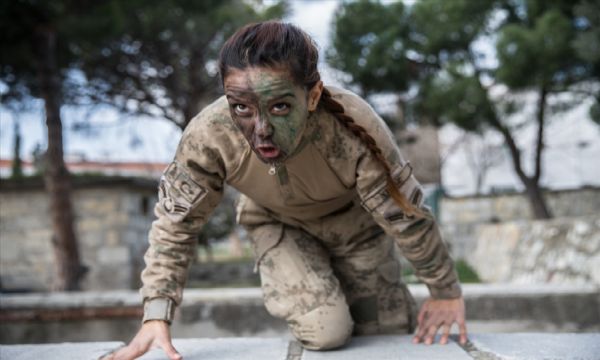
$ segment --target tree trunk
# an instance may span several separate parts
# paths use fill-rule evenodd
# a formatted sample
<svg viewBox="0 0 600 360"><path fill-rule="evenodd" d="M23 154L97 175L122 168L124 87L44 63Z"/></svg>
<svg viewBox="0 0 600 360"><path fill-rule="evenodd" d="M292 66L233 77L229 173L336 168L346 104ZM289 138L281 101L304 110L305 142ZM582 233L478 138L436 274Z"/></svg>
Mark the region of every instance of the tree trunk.
<svg viewBox="0 0 600 360"><path fill-rule="evenodd" d="M548 219L552 218L552 214L548 208L540 187L538 183L529 178L525 179L527 180L521 179L526 187L526 194L529 200L530 205L533 216L537 219Z"/></svg>
<svg viewBox="0 0 600 360"><path fill-rule="evenodd" d="M53 30L45 28L37 30L37 45L39 53L39 66L38 75L43 100L44 98L48 141L44 179L46 190L49 196L50 208L50 214L52 218L53 236L52 241L55 257L57 276L52 288L56 290L78 290L80 281L84 273L80 260L77 241L73 226L73 213L70 195L71 184L70 177L63 158L63 148L62 125L60 115L60 96L61 86L59 74L56 62L56 37Z"/></svg>
<svg viewBox="0 0 600 360"><path fill-rule="evenodd" d="M542 154L544 146L545 110L548 92L546 87L542 85L539 90L539 99L538 99L536 119L538 125L536 146L535 165L534 175L526 181L522 180L526 187L527 196L530 200L531 208L535 218L540 219L548 219L552 217L552 215L547 205L540 188L539 183L542 173Z"/></svg>
<svg viewBox="0 0 600 360"><path fill-rule="evenodd" d="M542 167L541 163L544 144L543 140L545 116L545 108L547 96L547 90L543 85L540 89L540 97L538 101L537 117L538 127L536 147L535 172L532 177L527 176L523 169L521 161L521 152L514 139L510 130L501 123L489 98L488 99L493 115L490 119L491 126L501 133L509 149L514 170L519 178L526 188L526 195L529 201L533 217L537 219L548 219L553 217L547 205L539 186L539 180L541 176ZM487 92L481 83L481 73L477 68L473 54L470 54L471 62L475 69L479 87L485 92Z"/></svg>
<svg viewBox="0 0 600 360"><path fill-rule="evenodd" d="M535 219L548 219L553 217L547 205L539 186L539 177L534 176L532 177L527 176L524 171L521 164L521 151L517 146L509 130L496 121L494 125L502 134L509 148L514 169L517 175L526 188L526 195L529 201L532 214Z"/></svg>
<svg viewBox="0 0 600 360"><path fill-rule="evenodd" d="M197 113L193 107L190 103L189 99L188 98L188 102L184 108L183 106L183 123L179 124L178 124L182 130L186 130L185 129L191 120Z"/></svg>
<svg viewBox="0 0 600 360"><path fill-rule="evenodd" d="M11 178L18 179L23 177L22 162L20 153L21 151L21 140L20 129L18 124L18 120L15 120L14 127L14 146L12 168Z"/></svg>
<svg viewBox="0 0 600 360"><path fill-rule="evenodd" d="M510 152L514 170L517 175L526 188L526 195L530 203L533 217L537 219L548 219L553 217L547 205L539 186L539 176L530 177L526 175L521 164L521 151L516 144L509 130L496 119L493 119L492 124L503 136Z"/></svg>

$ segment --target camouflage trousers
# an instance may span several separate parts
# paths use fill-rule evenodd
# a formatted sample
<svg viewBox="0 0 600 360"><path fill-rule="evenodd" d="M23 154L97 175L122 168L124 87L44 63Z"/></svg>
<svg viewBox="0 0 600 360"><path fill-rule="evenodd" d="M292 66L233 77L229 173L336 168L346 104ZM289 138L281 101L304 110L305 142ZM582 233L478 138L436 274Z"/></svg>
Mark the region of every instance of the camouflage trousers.
<svg viewBox="0 0 600 360"><path fill-rule="evenodd" d="M358 335L392 333L412 333L415 327L416 309L414 301L405 284L401 280L401 271L395 244L373 220L356 200L333 214L314 221L299 221L272 213L246 197L241 197L238 207L238 222L247 229L253 244L266 308L271 315L286 320L294 336L308 349L326 349L338 347L346 343L352 334Z"/></svg>

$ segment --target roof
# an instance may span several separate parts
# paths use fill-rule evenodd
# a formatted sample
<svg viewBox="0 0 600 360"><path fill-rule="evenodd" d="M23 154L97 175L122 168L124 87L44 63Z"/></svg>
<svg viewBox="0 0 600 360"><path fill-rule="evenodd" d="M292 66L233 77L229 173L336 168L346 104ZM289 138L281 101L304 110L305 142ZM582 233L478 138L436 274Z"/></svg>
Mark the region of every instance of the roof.
<svg viewBox="0 0 600 360"><path fill-rule="evenodd" d="M82 189L114 187L125 187L134 188L142 190L147 190L156 191L158 184L158 179L153 179L136 177L116 176L94 175L72 175L71 180L73 189ZM0 192L40 190L44 190L44 182L42 176L29 176L21 178L0 179Z"/></svg>
<svg viewBox="0 0 600 360"><path fill-rule="evenodd" d="M140 177L158 179L168 164L159 162L154 163L150 162L107 162L82 160L80 161L67 161L66 165L70 172L75 173L98 173L106 175L114 175ZM9 177L11 173L13 159L0 159L0 177ZM33 175L36 171L34 162L23 159L22 164L23 172L27 175Z"/></svg>

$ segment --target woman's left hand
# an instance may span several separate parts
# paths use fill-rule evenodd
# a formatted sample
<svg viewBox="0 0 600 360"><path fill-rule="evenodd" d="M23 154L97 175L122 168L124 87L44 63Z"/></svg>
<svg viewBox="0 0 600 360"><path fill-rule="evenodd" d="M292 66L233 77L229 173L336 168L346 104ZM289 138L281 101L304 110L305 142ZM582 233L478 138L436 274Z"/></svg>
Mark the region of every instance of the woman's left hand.
<svg viewBox="0 0 600 360"><path fill-rule="evenodd" d="M436 299L428 298L422 306L418 316L418 326L416 334L412 341L416 344L422 342L428 345L432 344L440 327L443 333L440 339L440 344L447 344L450 331L453 324L457 322L459 329L459 342L464 345L467 341L467 333L465 321L465 307L463 297L452 299Z"/></svg>

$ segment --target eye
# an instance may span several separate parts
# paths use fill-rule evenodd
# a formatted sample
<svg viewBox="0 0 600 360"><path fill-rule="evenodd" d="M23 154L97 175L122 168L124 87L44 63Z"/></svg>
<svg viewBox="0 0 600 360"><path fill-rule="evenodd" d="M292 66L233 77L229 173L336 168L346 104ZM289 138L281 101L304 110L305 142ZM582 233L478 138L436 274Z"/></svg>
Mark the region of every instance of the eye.
<svg viewBox="0 0 600 360"><path fill-rule="evenodd" d="M286 103L277 103L273 105L272 108L271 112L275 114L282 115L284 115L288 113L290 109L290 105Z"/></svg>
<svg viewBox="0 0 600 360"><path fill-rule="evenodd" d="M244 116L249 115L251 112L250 108L247 106L243 104L235 104L232 106L234 111L237 115Z"/></svg>

